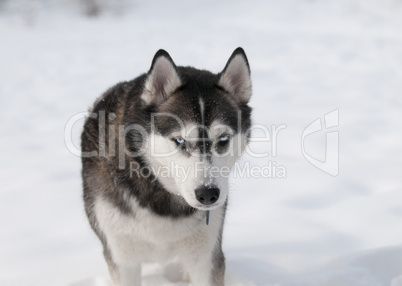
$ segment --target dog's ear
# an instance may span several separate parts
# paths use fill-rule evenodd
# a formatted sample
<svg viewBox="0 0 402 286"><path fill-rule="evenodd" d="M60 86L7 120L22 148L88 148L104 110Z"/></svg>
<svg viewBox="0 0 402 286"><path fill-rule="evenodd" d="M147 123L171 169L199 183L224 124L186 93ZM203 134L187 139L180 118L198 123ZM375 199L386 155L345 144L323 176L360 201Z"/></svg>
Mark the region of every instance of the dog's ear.
<svg viewBox="0 0 402 286"><path fill-rule="evenodd" d="M158 105L167 100L172 93L181 85L181 81L177 72L177 69L171 57L166 51L161 49L155 55L153 59L151 67L147 75L144 91L141 97L147 105Z"/></svg>
<svg viewBox="0 0 402 286"><path fill-rule="evenodd" d="M252 93L249 64L245 53L243 49L239 47L233 52L226 65L224 69L220 74L219 85L227 91L237 103L247 103L250 98Z"/></svg>

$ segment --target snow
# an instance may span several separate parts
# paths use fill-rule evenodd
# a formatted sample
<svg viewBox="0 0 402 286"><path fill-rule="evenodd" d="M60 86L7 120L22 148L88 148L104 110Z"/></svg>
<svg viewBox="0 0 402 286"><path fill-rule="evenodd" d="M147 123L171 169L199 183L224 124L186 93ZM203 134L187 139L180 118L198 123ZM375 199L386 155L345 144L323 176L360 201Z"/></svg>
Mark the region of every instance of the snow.
<svg viewBox="0 0 402 286"><path fill-rule="evenodd" d="M2 184L0 192L0 285L11 286L37 285L96 286L110 285L100 244L87 223L81 198L80 160L67 149L64 142L65 126L73 115L86 111L98 95L117 82L131 79L148 69L154 53L160 48L166 49L178 65L190 65L218 72L222 70L231 52L239 45L245 49L251 65L254 92L251 104L254 109L254 123L264 125L272 132L272 125L287 124L278 134L276 156L272 155L273 142L252 142L251 149L256 152L269 152L270 156L262 158L244 157L241 163L262 166L273 162L286 169L286 178L233 178L223 246L227 257L227 285L402 286L402 181L401 177L402 145L402 33L402 2L396 0L338 1L291 0L281 1L153 1L145 2L130 1L124 11L107 13L94 18L84 17L70 4L32 6L29 16L4 8L0 13L0 119L1 145L0 177ZM301 134L308 124L334 110L339 111L339 175L334 177L317 169L304 158L301 149ZM164 268L158 265L147 265L143 271L144 285L187 285L174 279L177 267ZM317 158L324 158L325 129L306 138L306 152ZM82 120L75 124L72 133L73 142L78 146Z"/></svg>

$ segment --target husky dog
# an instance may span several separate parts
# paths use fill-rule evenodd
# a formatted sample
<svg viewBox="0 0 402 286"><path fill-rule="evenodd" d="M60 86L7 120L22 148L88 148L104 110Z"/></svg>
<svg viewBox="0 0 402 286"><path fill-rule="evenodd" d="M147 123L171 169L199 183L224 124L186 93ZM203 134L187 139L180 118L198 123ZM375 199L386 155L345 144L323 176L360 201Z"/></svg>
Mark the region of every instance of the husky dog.
<svg viewBox="0 0 402 286"><path fill-rule="evenodd" d="M161 49L154 56L150 70L132 81L122 82L111 88L96 101L86 121L82 135L82 171L85 208L91 226L103 244L104 253L114 285L122 286L141 285L141 262L163 262L174 258L182 264L193 286L224 285L225 262L222 250L222 233L228 197L228 178L230 170L245 148L249 140L251 108L247 105L252 92L248 60L242 48L236 48L222 72L217 74L189 67L176 66L169 54Z"/></svg>

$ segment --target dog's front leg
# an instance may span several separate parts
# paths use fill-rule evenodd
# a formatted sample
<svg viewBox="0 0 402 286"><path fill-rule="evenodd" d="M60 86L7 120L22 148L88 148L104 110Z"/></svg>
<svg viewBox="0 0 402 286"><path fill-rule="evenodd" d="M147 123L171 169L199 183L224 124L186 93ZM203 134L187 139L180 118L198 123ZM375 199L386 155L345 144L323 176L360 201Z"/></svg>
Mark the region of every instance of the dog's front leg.
<svg viewBox="0 0 402 286"><path fill-rule="evenodd" d="M191 280L193 286L224 286L225 266L225 259L222 251L219 246L219 249L215 249L211 255L204 254L193 260L187 261L185 265ZM194 258L198 256L194 256Z"/></svg>
<svg viewBox="0 0 402 286"><path fill-rule="evenodd" d="M137 263L132 265L126 266L118 266L119 278L118 286L141 286L141 263Z"/></svg>

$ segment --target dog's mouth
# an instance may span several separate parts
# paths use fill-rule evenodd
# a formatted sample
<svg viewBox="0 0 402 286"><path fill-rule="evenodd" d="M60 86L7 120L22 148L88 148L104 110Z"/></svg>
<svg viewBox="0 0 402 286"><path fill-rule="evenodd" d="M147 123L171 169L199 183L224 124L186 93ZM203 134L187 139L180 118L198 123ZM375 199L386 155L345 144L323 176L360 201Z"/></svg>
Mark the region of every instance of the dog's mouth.
<svg viewBox="0 0 402 286"><path fill-rule="evenodd" d="M208 205L198 204L194 205L193 207L199 210L208 211L214 210L215 209L223 205L219 203L219 204Z"/></svg>

